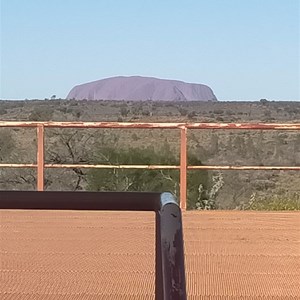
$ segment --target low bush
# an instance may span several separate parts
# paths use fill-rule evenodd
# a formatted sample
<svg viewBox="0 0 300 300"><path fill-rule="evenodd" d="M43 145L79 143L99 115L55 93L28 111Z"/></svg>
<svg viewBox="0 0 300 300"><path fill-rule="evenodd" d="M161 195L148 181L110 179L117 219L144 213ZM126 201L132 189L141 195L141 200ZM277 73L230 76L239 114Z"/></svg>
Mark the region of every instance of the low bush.
<svg viewBox="0 0 300 300"><path fill-rule="evenodd" d="M264 210L269 211L277 211L296 210L300 210L300 195L299 193L296 193L292 194L280 195L266 196L268 197L258 196L252 193L248 206L245 208L248 210L253 210L260 211Z"/></svg>

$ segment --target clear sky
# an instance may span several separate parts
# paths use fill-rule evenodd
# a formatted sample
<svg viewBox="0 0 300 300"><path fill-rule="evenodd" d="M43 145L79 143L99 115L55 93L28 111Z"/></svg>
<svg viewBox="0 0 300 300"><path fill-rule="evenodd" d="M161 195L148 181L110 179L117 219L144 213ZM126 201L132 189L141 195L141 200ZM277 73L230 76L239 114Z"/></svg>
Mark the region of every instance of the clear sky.
<svg viewBox="0 0 300 300"><path fill-rule="evenodd" d="M137 75L179 80L207 84L212 88L219 100L257 100L264 98L271 100L300 100L300 0L58 0L1 0L1 60L0 99L44 99L55 95L64 99L74 85L113 76L124 75Z"/></svg>

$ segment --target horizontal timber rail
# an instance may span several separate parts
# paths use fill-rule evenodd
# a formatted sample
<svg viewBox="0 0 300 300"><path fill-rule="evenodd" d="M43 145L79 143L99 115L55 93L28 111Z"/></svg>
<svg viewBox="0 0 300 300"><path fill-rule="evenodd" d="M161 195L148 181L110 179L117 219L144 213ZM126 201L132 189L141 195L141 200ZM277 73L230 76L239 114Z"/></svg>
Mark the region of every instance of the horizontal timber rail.
<svg viewBox="0 0 300 300"><path fill-rule="evenodd" d="M300 130L300 123L163 123L155 122L157 123L145 122L49 122L5 121L0 121L0 127L35 127L40 126L52 128L117 128L160 129L178 129L182 128L193 129L230 129L263 130Z"/></svg>
<svg viewBox="0 0 300 300"><path fill-rule="evenodd" d="M186 208L187 186L187 171L190 170L281 170L300 171L300 166L234 166L212 165L188 166L187 161L187 129L196 129L205 130L209 129L226 130L300 130L300 123L156 123L138 122L134 123L128 122L34 122L0 121L0 127L25 128L37 128L37 163L27 164L0 164L0 168L37 168L37 191L44 191L44 168L84 168L107 169L148 169L150 170L175 169L180 171L180 206L184 211ZM44 158L44 128L94 128L127 129L175 129L180 130L181 134L180 141L180 165L124 165L82 164L46 164Z"/></svg>

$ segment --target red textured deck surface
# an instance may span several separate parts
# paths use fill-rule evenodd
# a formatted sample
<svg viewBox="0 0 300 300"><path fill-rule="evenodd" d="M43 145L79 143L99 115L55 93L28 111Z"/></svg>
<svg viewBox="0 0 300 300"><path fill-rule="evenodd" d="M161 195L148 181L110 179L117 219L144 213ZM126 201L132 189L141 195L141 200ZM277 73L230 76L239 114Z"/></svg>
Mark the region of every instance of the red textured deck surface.
<svg viewBox="0 0 300 300"><path fill-rule="evenodd" d="M45 300L64 299L154 299L154 213L119 212L23 211L0 211L0 299L41 299ZM184 212L184 229L188 299L210 299L215 300L236 299L300 299L300 242L300 212L231 212L215 211L213 212Z"/></svg>

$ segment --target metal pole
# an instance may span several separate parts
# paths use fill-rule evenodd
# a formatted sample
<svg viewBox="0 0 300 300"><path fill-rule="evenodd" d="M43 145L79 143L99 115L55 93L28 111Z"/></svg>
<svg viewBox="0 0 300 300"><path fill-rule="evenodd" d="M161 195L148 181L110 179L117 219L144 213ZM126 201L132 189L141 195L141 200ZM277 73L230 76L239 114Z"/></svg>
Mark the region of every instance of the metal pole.
<svg viewBox="0 0 300 300"><path fill-rule="evenodd" d="M187 300L184 260L184 256L183 235L181 211L177 204L166 204L158 213L160 220L159 224L160 234L157 236L161 238L160 246L162 281L158 287L157 292L163 292L163 296L159 298L160 294L155 294L157 295L156 299L171 300Z"/></svg>
<svg viewBox="0 0 300 300"><path fill-rule="evenodd" d="M37 190L39 191L43 191L44 189L44 126L42 125L38 125L37 128Z"/></svg>
<svg viewBox="0 0 300 300"><path fill-rule="evenodd" d="M182 126L181 131L180 160L180 208L184 211L186 210L187 204L186 205L187 199L187 128Z"/></svg>
<svg viewBox="0 0 300 300"><path fill-rule="evenodd" d="M156 249L155 258L155 300L159 300L164 299L164 276L162 264L162 258L161 229L161 218L160 213L158 210L155 214L156 222L155 228L156 232L155 239L155 251Z"/></svg>

